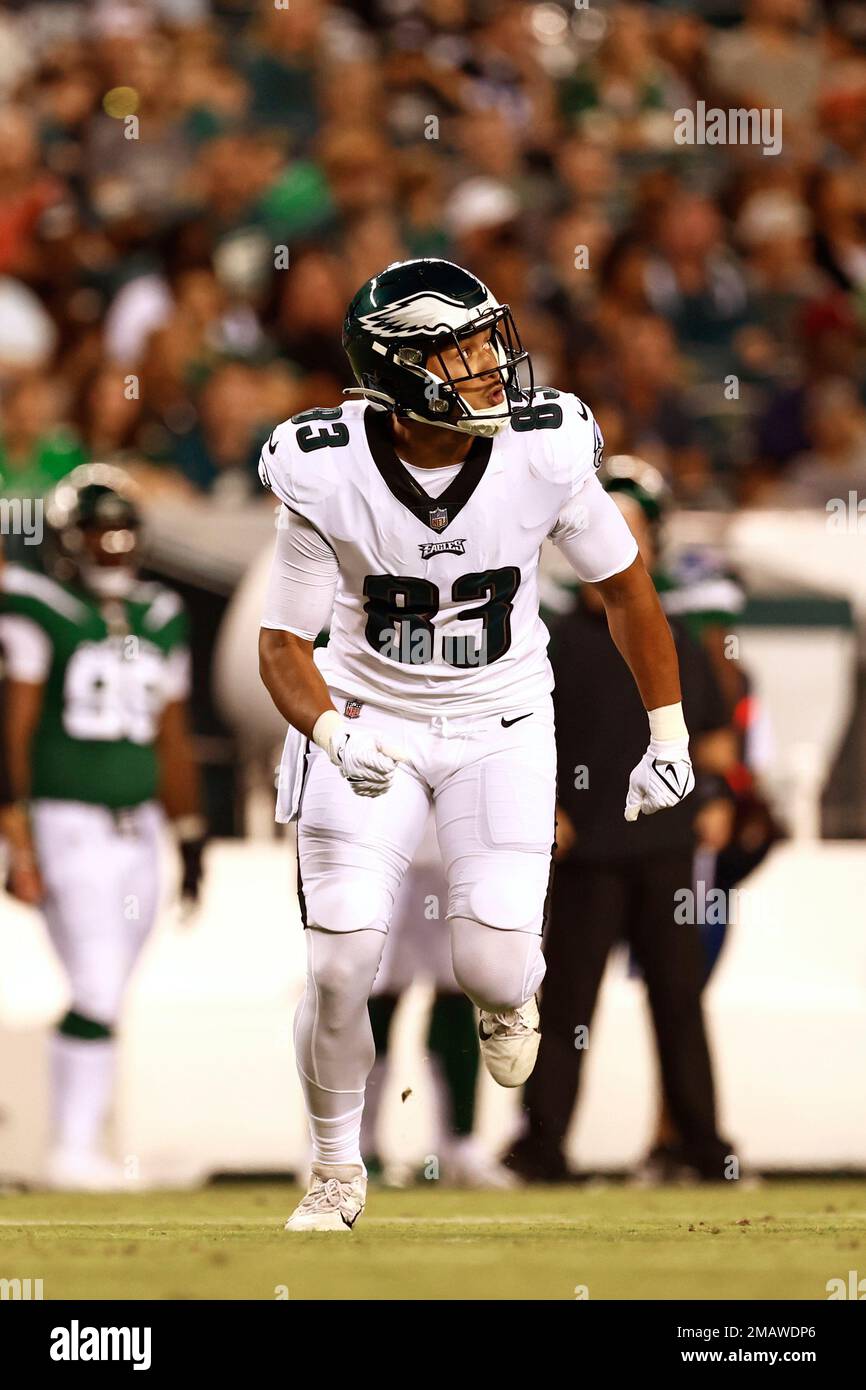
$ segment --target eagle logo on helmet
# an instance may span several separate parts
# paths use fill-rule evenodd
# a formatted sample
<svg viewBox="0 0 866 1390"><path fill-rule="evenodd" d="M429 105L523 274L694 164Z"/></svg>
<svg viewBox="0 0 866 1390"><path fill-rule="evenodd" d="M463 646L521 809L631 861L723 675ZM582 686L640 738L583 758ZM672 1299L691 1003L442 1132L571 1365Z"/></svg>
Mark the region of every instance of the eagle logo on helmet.
<svg viewBox="0 0 866 1390"><path fill-rule="evenodd" d="M366 330L383 337L398 337L421 332L433 336L440 327L445 333L451 329L465 329L468 321L466 305L460 301L425 290L394 301L381 309L358 316L358 321ZM487 312L495 303L491 300L489 305L482 306L478 313Z"/></svg>

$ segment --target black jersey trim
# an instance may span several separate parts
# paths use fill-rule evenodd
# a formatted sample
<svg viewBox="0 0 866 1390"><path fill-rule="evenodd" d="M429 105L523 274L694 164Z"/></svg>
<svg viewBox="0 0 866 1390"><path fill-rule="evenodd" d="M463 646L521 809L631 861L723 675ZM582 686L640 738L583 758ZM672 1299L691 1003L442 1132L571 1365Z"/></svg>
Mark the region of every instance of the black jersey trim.
<svg viewBox="0 0 866 1390"><path fill-rule="evenodd" d="M391 436L388 413L368 408L363 415L367 442L374 463L393 496L435 534L444 532L471 498L482 479L491 457L492 439L476 437L458 474L438 498L428 495L397 456Z"/></svg>
<svg viewBox="0 0 866 1390"><path fill-rule="evenodd" d="M296 889L302 926L306 930L308 926L307 905L303 884L300 849L300 845L298 842L296 857ZM306 784L309 765L310 738L306 742L301 787L299 794L297 824L299 831L302 808L303 794Z"/></svg>

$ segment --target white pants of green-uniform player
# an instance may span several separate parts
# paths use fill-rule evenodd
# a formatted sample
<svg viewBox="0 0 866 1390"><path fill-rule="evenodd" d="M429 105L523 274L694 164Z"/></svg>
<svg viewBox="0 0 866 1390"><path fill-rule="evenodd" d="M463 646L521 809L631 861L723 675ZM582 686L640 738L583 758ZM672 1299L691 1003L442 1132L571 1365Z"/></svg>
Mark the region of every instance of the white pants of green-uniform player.
<svg viewBox="0 0 866 1390"><path fill-rule="evenodd" d="M127 983L144 942L153 925L157 907L161 808L151 801L123 811L77 801L36 800L32 808L35 845L45 891L43 910L48 932L65 969L70 987L70 1006L52 1039L52 1098L53 1142L55 1147L73 1154L98 1150L113 1092L117 1049L115 1031Z"/></svg>

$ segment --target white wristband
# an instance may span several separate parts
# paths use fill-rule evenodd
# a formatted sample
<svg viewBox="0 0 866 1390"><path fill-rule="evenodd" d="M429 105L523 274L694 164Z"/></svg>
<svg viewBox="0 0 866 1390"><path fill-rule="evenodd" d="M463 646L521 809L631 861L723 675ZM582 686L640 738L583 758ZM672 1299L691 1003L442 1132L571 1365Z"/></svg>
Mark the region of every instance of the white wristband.
<svg viewBox="0 0 866 1390"><path fill-rule="evenodd" d="M312 730L312 740L327 753L330 753L330 742L335 733L341 729L344 723L343 717L335 709L331 708L324 711L317 719Z"/></svg>
<svg viewBox="0 0 866 1390"><path fill-rule="evenodd" d="M172 825L177 840L182 842L206 838L207 832L207 822L203 815L196 813L188 813L173 818Z"/></svg>
<svg viewBox="0 0 866 1390"><path fill-rule="evenodd" d="M655 741L667 741L688 739L688 730L685 722L681 702L656 708L647 712L650 726L651 738Z"/></svg>

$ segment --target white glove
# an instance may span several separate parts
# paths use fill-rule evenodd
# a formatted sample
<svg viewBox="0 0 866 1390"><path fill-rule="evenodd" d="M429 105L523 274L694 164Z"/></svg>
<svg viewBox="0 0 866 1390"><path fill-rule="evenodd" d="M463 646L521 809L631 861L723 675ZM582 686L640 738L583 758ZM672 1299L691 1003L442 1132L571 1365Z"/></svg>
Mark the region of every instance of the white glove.
<svg viewBox="0 0 866 1390"><path fill-rule="evenodd" d="M641 812L648 816L659 810L677 805L694 789L695 780L688 749L689 739L663 740L651 739L646 753L631 773L624 815L627 821L634 822Z"/></svg>
<svg viewBox="0 0 866 1390"><path fill-rule="evenodd" d="M328 755L331 761L340 771L357 795L372 797L380 795L388 790L398 763L405 760L405 754L386 745L381 738L368 730L351 729L340 715L331 710L320 716L313 731L313 739Z"/></svg>

